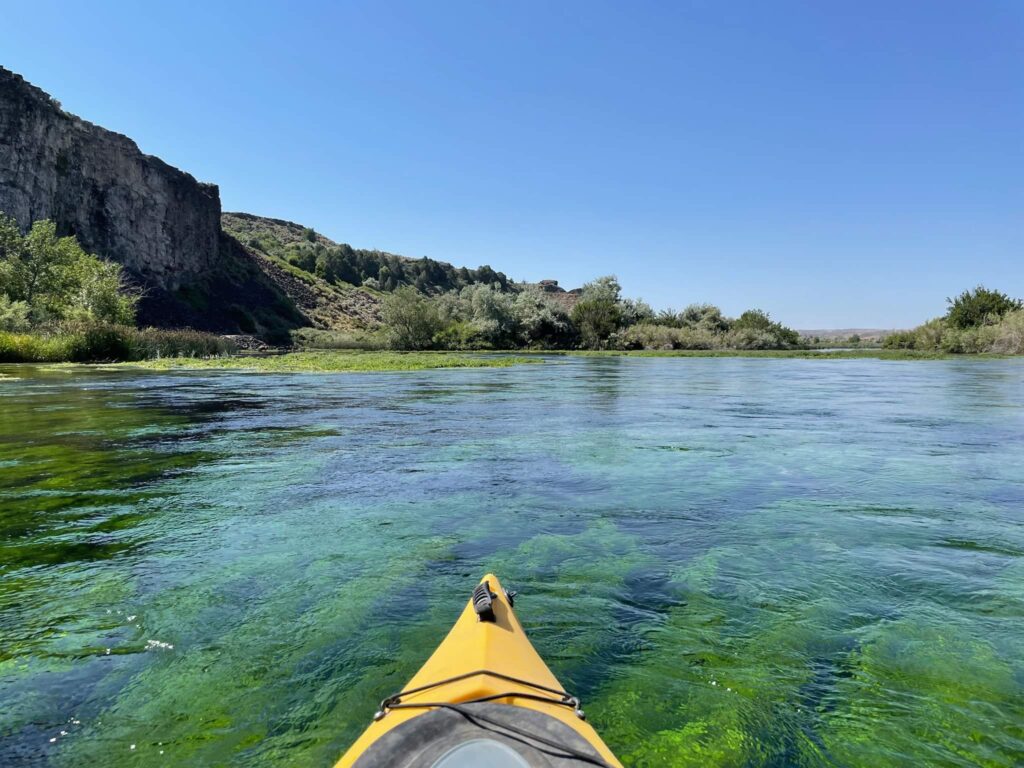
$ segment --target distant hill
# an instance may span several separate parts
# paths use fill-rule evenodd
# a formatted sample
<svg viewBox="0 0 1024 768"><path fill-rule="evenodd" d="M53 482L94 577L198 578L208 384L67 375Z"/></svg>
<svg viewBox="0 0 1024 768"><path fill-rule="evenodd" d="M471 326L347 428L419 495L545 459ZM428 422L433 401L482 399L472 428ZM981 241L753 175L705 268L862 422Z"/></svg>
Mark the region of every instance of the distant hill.
<svg viewBox="0 0 1024 768"><path fill-rule="evenodd" d="M846 341L852 336L856 335L865 341L880 341L897 330L893 329L880 329L846 328L844 329L827 329L797 330L800 335L807 338L818 338L824 340Z"/></svg>

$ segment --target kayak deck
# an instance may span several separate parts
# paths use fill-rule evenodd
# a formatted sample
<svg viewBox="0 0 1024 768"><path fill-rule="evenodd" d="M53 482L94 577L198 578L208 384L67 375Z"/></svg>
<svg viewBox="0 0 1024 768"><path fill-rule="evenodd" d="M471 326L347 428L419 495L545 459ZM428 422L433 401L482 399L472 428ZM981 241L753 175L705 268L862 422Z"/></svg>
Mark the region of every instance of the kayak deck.
<svg viewBox="0 0 1024 768"><path fill-rule="evenodd" d="M466 716L469 707L505 705L539 713L555 719L590 746L598 759L613 767L621 765L589 724L585 722L577 700L568 695L529 641L512 608L509 597L493 573L482 578L474 597L468 603L446 638L400 693L385 700L374 721L336 764L336 768L351 768L376 742L401 725L406 732L414 727L403 725L427 714L451 706L458 713ZM488 709L492 720L495 712L512 714L516 710ZM534 729L540 726L535 723L525 728ZM483 614L477 613L483 603Z"/></svg>

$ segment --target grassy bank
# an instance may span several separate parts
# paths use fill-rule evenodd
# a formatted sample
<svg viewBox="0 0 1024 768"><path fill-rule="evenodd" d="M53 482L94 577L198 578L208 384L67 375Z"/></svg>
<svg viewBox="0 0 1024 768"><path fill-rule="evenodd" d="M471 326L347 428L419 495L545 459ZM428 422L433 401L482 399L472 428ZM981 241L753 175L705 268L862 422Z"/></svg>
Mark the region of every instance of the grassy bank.
<svg viewBox="0 0 1024 768"><path fill-rule="evenodd" d="M129 361L165 357L201 357L227 354L236 350L231 342L219 336L188 330L139 329L126 326L110 325L95 325L77 329L67 329L46 333L22 333L0 332L0 363L34 362L39 363Z"/></svg>
<svg viewBox="0 0 1024 768"><path fill-rule="evenodd" d="M314 373L408 371L444 368L487 368L506 367L526 363L538 363L543 361L536 357L424 352L398 352L340 350L315 352L295 352L277 355L226 357L204 359L168 358L123 364L153 370L232 370L273 373L310 372Z"/></svg>

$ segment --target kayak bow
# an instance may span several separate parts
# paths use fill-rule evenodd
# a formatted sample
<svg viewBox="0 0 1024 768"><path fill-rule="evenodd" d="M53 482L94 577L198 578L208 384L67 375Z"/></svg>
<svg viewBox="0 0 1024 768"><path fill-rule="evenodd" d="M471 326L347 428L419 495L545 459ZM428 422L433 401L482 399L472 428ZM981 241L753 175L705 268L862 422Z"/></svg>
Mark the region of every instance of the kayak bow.
<svg viewBox="0 0 1024 768"><path fill-rule="evenodd" d="M383 766L409 768L459 768L463 766L482 766L528 768L535 766L622 766L590 725L586 723L578 700L566 693L527 638L512 609L514 593L507 593L493 574L485 575L449 634L401 692L384 700L372 723L338 762L335 768L378 768Z"/></svg>

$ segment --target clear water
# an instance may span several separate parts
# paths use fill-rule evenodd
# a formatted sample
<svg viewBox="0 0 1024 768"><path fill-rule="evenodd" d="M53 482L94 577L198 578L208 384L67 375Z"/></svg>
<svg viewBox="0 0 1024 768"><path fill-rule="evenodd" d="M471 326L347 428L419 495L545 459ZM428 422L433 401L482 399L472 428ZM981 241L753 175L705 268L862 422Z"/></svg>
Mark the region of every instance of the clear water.
<svg viewBox="0 0 1024 768"><path fill-rule="evenodd" d="M555 359L536 367L362 375L162 374L6 367L0 392L0 766L329 766L368 722L380 699L401 687L447 631L479 575L490 569L522 592L517 611L538 648L568 689L582 696L591 721L627 765L799 766L1012 766L1024 762L1024 369L1020 361Z"/></svg>

